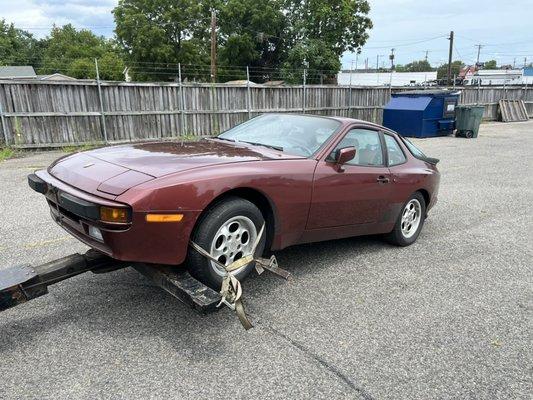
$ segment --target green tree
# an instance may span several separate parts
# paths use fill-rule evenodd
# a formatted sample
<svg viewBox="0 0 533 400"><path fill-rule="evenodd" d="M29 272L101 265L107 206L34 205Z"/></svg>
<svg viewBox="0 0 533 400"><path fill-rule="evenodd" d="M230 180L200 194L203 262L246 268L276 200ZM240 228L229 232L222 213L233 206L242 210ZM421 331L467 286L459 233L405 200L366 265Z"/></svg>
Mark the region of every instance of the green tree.
<svg viewBox="0 0 533 400"><path fill-rule="evenodd" d="M233 78L242 77L244 72L230 68L232 66L249 66L252 80L259 81L272 78L272 68L278 68L286 53L285 41L283 37L287 24L287 19L282 10L283 4L281 0L266 1L248 0L229 0L219 5L220 9L218 14L219 28L219 44L220 48L218 58L219 64L222 68L218 75L222 79L231 77L231 71L237 71ZM226 69L229 73L223 73Z"/></svg>
<svg viewBox="0 0 533 400"><path fill-rule="evenodd" d="M42 43L34 38L31 34L23 30L15 28L14 24L7 24L3 18L0 22L0 65L34 65L40 63L42 54Z"/></svg>
<svg viewBox="0 0 533 400"><path fill-rule="evenodd" d="M78 30L69 24L62 27L53 27L49 37L45 40L46 44L43 55L43 63L39 69L39 73L44 74L49 74L57 72L66 74L76 78L90 78L94 79L96 75L94 60L96 58L100 59L99 66L101 71L100 75L101 79L116 80L122 80L123 76L122 72L124 68L124 64L115 45L112 40L107 39L101 36L97 36L90 31L84 29Z"/></svg>
<svg viewBox="0 0 533 400"><path fill-rule="evenodd" d="M370 10L370 6L366 0L311 0L307 1L295 0L286 0L287 17L290 25L290 46L307 39L322 40L333 53L340 57L347 51L355 52L361 48L368 38L368 30L372 28L372 23L367 15Z"/></svg>
<svg viewBox="0 0 533 400"><path fill-rule="evenodd" d="M114 11L117 38L127 57L127 61L136 79L175 79L177 72L177 64L182 63L183 77L208 79L210 56L210 10L216 10L218 25L217 35L218 49L219 80L242 78L245 72L244 66L250 66L252 79L259 81L275 78L273 71L279 70L282 65L285 72L303 68L304 61L312 68L334 74L340 69L339 59L345 51L357 51L366 41L372 24L368 17L369 7L367 0L274 0L268 1L246 0L177 0L170 2L166 0L120 0Z"/></svg>
<svg viewBox="0 0 533 400"><path fill-rule="evenodd" d="M304 66L306 70L306 83L330 83L335 80L336 73L340 70L341 66L340 59L336 55L333 50L328 48L323 41L311 39L295 45L288 53L287 59L282 65L281 72L284 79L289 83L303 83Z"/></svg>
<svg viewBox="0 0 533 400"><path fill-rule="evenodd" d="M483 66L483 69L495 69L497 68L497 64L496 60L490 60L486 62L485 62Z"/></svg>
<svg viewBox="0 0 533 400"><path fill-rule="evenodd" d="M420 60L418 61L414 61L410 63L406 64L404 68L406 72L427 72L435 70L431 67L430 63L426 60Z"/></svg>
<svg viewBox="0 0 533 400"><path fill-rule="evenodd" d="M283 64L284 70L302 68L302 57L309 65L309 69L316 70L317 74L310 74L309 79L310 84L318 82L322 79L322 71L332 76L337 73L341 65L338 61L344 52L349 51L354 52L359 51L368 38L368 30L372 28L372 23L367 15L370 10L370 6L366 0L312 0L308 1L294 0L286 0L286 8L289 27L287 44L289 49L286 60ZM323 55L317 59L312 59L318 55Z"/></svg>
<svg viewBox="0 0 533 400"><path fill-rule="evenodd" d="M209 56L206 44L206 34L209 24L202 1L188 0L119 0L118 6L113 9L116 25L115 32L119 43L124 50L127 57L128 64L135 79L148 80L163 80L174 79L177 75L177 63L194 64L184 69L184 75L190 77L203 72L207 74L208 70L199 71L198 64L208 64Z"/></svg>
<svg viewBox="0 0 533 400"><path fill-rule="evenodd" d="M458 76L461 70L464 66L463 62L459 60L457 60L452 62L451 66L451 70L452 78L453 80L453 76ZM437 68L437 79L442 79L447 78L448 63L442 65Z"/></svg>

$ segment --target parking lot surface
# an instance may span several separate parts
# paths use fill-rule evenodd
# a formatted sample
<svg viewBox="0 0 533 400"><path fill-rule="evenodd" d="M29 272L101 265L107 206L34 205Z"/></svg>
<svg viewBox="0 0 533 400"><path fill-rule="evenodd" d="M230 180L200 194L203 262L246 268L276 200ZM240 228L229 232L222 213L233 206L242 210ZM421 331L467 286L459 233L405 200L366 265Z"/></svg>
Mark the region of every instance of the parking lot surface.
<svg viewBox="0 0 533 400"><path fill-rule="evenodd" d="M279 264L295 275L290 284L267 272L244 283L244 300L256 328L245 332L229 309L202 318L131 269L100 275L84 274L51 287L50 294L0 314L0 399L84 398L173 399L199 398L462 399L530 399L533 392L533 296L532 179L533 123L483 123L479 138L471 140L448 137L415 141L430 156L440 158L441 186L438 203L430 214L418 242L407 248L392 247L377 237L355 238L293 247L277 253ZM52 222L44 199L26 186L26 174L44 167L63 153L48 151L0 163L0 269L19 263L39 263L87 249Z"/></svg>

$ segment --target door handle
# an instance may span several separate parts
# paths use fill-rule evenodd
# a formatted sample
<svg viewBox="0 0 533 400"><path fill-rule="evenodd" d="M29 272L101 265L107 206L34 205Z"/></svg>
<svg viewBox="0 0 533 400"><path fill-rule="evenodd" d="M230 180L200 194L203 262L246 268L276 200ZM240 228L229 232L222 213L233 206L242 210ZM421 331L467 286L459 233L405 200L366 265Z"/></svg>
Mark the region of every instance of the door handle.
<svg viewBox="0 0 533 400"><path fill-rule="evenodd" d="M377 179L378 184L379 183L383 183L383 184L391 182L389 181L391 180L387 177L383 176L379 176Z"/></svg>

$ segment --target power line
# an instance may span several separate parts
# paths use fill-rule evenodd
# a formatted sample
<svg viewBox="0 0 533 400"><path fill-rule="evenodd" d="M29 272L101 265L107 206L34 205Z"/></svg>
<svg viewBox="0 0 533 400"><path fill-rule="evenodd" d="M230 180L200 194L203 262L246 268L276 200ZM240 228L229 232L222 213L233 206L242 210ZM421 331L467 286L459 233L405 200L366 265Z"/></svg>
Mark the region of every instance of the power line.
<svg viewBox="0 0 533 400"><path fill-rule="evenodd" d="M445 35L441 35L439 36L430 38L417 41L409 43L396 45L395 47L404 47L427 42L441 38L445 38L447 36ZM362 46L362 49L387 49L391 47L391 46L368 47Z"/></svg>

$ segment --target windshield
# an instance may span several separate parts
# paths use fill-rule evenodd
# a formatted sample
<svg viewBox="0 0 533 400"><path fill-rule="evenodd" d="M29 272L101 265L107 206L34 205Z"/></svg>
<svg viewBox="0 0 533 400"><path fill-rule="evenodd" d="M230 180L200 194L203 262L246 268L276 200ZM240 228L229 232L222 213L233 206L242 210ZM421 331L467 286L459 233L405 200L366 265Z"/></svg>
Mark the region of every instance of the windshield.
<svg viewBox="0 0 533 400"><path fill-rule="evenodd" d="M217 137L218 139L249 143L255 145L260 145L280 150L293 155L304 156L310 156L316 152L332 135L340 126L340 122L332 119L309 116L282 114L271 114L261 116L254 118L223 133Z"/></svg>

